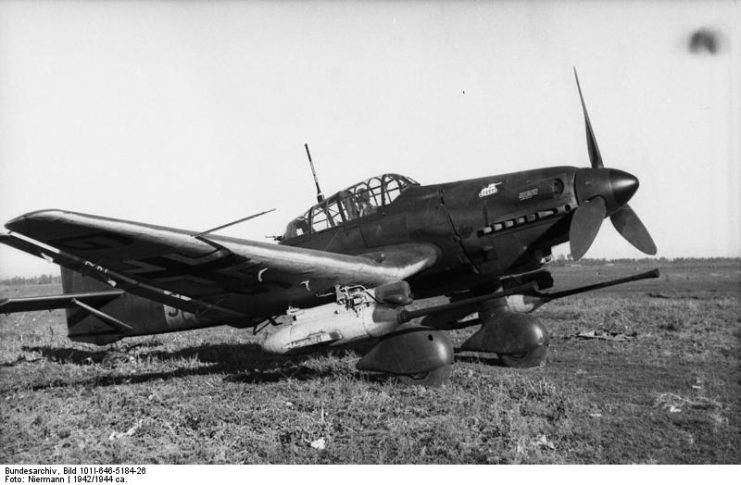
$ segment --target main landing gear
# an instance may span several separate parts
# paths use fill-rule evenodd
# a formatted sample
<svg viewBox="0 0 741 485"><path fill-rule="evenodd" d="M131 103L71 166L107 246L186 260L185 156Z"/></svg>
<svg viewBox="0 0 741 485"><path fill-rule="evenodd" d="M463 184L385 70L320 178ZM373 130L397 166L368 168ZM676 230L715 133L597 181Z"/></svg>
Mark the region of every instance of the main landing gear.
<svg viewBox="0 0 741 485"><path fill-rule="evenodd" d="M502 301L492 300L479 304L479 319L482 327L461 345L462 350L496 353L504 364L510 367L522 368L539 366L545 361L549 340L549 336L545 328L534 315L511 312Z"/></svg>
<svg viewBox="0 0 741 485"><path fill-rule="evenodd" d="M453 347L448 337L444 332L425 327L412 327L384 336L358 363L356 367L360 370L388 373L397 376L401 383L437 387L448 383L452 372L452 365L454 357Z"/></svg>

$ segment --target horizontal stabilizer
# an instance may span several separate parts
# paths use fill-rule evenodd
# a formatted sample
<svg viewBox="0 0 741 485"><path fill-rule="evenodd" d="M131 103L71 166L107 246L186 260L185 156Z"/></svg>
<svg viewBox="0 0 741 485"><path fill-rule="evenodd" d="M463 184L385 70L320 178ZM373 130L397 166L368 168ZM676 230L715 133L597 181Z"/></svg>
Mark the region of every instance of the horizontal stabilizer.
<svg viewBox="0 0 741 485"><path fill-rule="evenodd" d="M109 290L111 291L66 294L62 295L45 296L14 298L0 300L0 313L10 313L48 310L79 307L75 301L90 305L100 306L125 293L121 290Z"/></svg>

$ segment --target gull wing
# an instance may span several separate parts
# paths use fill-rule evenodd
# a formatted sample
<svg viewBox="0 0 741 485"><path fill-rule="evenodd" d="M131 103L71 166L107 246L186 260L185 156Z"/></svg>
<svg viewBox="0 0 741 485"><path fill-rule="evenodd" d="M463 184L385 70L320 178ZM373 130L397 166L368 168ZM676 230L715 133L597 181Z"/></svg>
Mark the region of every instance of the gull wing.
<svg viewBox="0 0 741 485"><path fill-rule="evenodd" d="M82 273L103 280L120 289L188 311L201 313L211 311L230 317L230 321L255 319L281 313L289 306L305 307L314 305L337 285L363 285L369 287L407 278L435 263L439 252L434 246L412 243L397 245L374 251L373 256L349 255L214 235L200 236L196 232L59 210L44 210L23 215L5 224L11 233L0 237L1 242Z"/></svg>

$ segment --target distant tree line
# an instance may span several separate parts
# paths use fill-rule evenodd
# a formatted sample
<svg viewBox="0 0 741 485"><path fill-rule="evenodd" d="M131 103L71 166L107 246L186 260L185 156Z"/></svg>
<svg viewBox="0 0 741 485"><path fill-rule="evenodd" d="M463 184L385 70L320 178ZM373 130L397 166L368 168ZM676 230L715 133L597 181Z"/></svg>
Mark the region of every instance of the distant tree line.
<svg viewBox="0 0 741 485"><path fill-rule="evenodd" d="M674 258L668 258L664 257L654 258L617 258L613 259L595 258L583 258L576 262L570 254L561 254L554 257L550 263L551 266L568 266L576 264L583 266L595 266L604 265L609 263L618 264L642 264L640 263L653 264L682 265L705 266L723 265L732 262L737 262L741 263L741 258L715 257L710 257L704 258L700 257L686 258L688 257Z"/></svg>
<svg viewBox="0 0 741 485"><path fill-rule="evenodd" d="M12 278L0 280L0 284L11 286L36 285L47 284L61 284L61 279L60 275L46 274L48 275L43 275L28 277L21 277L17 276Z"/></svg>

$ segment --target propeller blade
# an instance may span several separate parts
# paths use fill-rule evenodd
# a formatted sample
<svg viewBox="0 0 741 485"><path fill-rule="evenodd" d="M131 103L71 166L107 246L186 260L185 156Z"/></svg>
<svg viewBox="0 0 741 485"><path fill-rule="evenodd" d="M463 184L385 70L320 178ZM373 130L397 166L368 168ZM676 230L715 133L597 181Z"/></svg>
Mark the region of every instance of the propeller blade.
<svg viewBox="0 0 741 485"><path fill-rule="evenodd" d="M637 215L627 203L611 216L611 220L616 230L630 243L639 250L646 254L654 255L658 252L655 244L647 230Z"/></svg>
<svg viewBox="0 0 741 485"><path fill-rule="evenodd" d="M591 123L582 93L576 68L574 66L574 72L585 120L587 141L589 157L592 168L601 168L604 166Z"/></svg>
<svg viewBox="0 0 741 485"><path fill-rule="evenodd" d="M595 238L606 215L606 208L605 201L602 197L597 196L580 205L574 212L570 226L569 234L571 253L572 257L576 260L580 259L588 250Z"/></svg>

